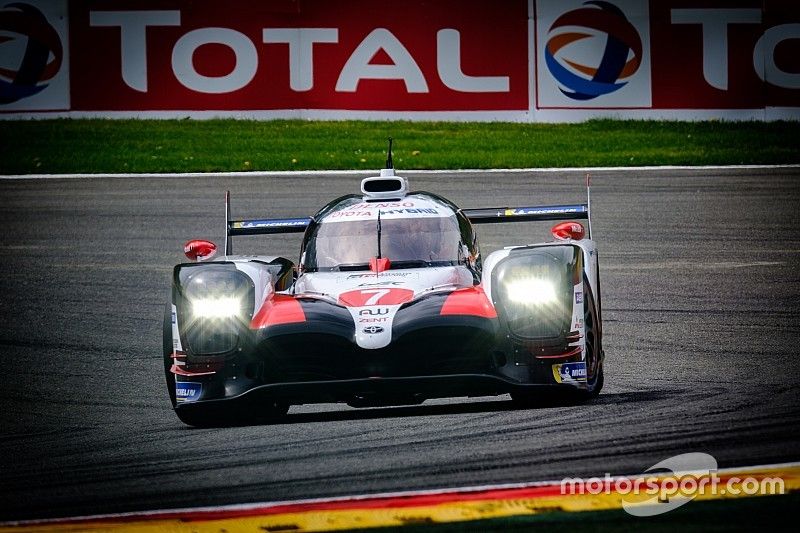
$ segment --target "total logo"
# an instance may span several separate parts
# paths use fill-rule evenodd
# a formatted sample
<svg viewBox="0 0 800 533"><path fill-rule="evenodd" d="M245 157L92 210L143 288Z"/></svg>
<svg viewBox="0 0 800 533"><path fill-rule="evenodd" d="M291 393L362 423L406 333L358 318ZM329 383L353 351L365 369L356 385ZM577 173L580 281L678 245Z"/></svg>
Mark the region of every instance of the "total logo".
<svg viewBox="0 0 800 533"><path fill-rule="evenodd" d="M633 0L589 0L573 6L571 2L539 3L540 7L537 20L537 34L539 39L538 76L538 99L540 107L647 107L651 106L650 93L648 7L646 3Z"/></svg>
<svg viewBox="0 0 800 533"><path fill-rule="evenodd" d="M64 46L66 30L66 2L45 2L11 2L0 7L0 104L5 110L20 107L28 109L62 109L68 106L67 97L68 75L66 64L67 53Z"/></svg>
<svg viewBox="0 0 800 533"><path fill-rule="evenodd" d="M638 69L641 61L642 49L641 38L620 9L611 3L604 1L587 1L584 5L597 7L586 7L570 11L562 15L551 25L549 34L554 35L549 39L545 48L545 56L548 68L553 76L562 86L561 92L574 100L587 100L616 91L626 84L623 80L633 75ZM582 40L592 38L592 34L579 31L561 32L557 31L569 26L584 27L606 35L606 41L597 65L586 65L566 58L556 59L556 54L569 44Z"/></svg>

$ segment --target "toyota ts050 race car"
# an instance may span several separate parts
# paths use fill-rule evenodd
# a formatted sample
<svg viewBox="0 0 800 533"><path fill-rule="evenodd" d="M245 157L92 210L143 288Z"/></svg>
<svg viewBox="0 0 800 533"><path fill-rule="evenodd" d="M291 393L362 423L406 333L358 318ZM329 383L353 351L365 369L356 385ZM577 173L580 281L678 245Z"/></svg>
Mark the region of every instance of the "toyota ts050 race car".
<svg viewBox="0 0 800 533"><path fill-rule="evenodd" d="M223 258L211 260L217 249L211 241L189 240L184 249L191 262L174 267L172 295L164 320L164 364L169 394L176 414L185 423L198 426L270 420L285 414L292 403L343 402L355 407L418 404L429 398L510 394L513 400L527 406L554 395L577 400L595 397L603 386L602 330L597 250L591 236L589 196L586 204L506 208L461 209L440 196L425 192L410 192L408 180L395 174L389 157L386 170L361 182L361 193L338 197L310 218L246 220L231 220L229 193L226 197L226 234ZM552 228L553 242L508 247L481 258L474 226L487 223L563 220ZM232 255L232 237L291 232L304 233L298 265L282 257ZM586 220L589 231L575 220Z"/></svg>

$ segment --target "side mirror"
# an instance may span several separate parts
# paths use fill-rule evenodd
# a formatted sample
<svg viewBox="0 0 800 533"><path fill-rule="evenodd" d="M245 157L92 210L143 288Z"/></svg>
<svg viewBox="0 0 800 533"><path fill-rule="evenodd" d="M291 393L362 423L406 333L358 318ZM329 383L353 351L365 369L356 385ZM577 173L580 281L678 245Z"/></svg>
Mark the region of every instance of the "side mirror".
<svg viewBox="0 0 800 533"><path fill-rule="evenodd" d="M559 240L580 240L584 238L586 233L582 224L575 222L562 222L552 227L551 232L554 237Z"/></svg>
<svg viewBox="0 0 800 533"><path fill-rule="evenodd" d="M217 247L215 243L205 240L196 239L188 241L184 246L184 255L192 261L202 262L210 259L217 253Z"/></svg>

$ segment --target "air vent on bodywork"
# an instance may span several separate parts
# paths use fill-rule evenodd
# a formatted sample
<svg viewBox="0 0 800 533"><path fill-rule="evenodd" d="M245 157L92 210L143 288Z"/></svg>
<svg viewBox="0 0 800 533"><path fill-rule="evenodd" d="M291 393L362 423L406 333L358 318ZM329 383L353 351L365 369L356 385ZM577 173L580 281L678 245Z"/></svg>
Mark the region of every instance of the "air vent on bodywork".
<svg viewBox="0 0 800 533"><path fill-rule="evenodd" d="M380 176L366 178L361 181L361 190L366 200L372 200L395 199L404 197L408 191L408 182L405 178L394 175L393 169L382 169Z"/></svg>

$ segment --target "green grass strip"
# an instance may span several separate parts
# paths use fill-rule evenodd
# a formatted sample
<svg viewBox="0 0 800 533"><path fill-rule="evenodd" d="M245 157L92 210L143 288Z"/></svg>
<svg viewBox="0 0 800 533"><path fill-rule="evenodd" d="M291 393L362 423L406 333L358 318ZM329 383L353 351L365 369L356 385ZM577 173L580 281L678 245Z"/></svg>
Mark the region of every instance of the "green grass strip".
<svg viewBox="0 0 800 533"><path fill-rule="evenodd" d="M201 172L272 170L379 169L385 162L386 137L395 137L395 166L400 169L461 169L596 166L772 164L800 164L800 122L673 122L594 120L577 124L547 124L343 121L155 120L64 120L0 121L0 174L139 172Z"/></svg>

